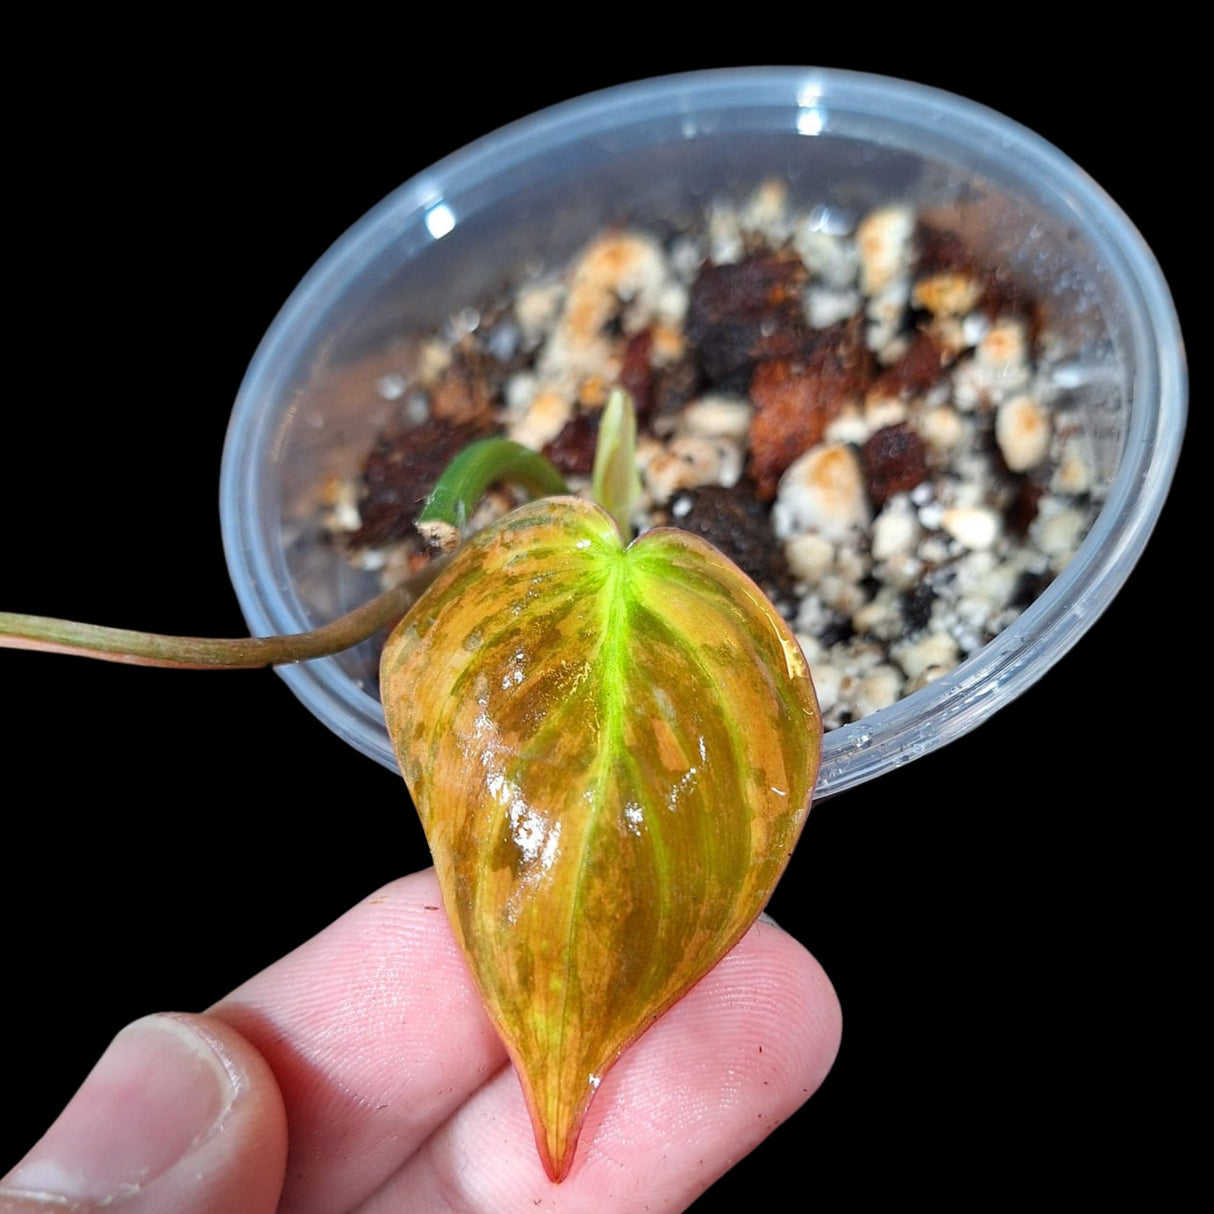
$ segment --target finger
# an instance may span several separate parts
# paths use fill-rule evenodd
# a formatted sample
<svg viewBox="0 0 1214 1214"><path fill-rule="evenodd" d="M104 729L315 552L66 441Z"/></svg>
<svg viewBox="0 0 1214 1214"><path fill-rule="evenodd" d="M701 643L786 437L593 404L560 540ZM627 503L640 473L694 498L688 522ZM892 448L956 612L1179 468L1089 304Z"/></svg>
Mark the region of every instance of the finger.
<svg viewBox="0 0 1214 1214"><path fill-rule="evenodd" d="M90 1211L118 1205L129 1214L151 1214L171 1210L178 1214L218 1214L239 1209L244 1214L272 1214L276 1210L286 1164L286 1121L281 1097L269 1067L252 1046L226 1024L201 1016L167 1013L139 1020L121 1030L53 1126L0 1184L0 1213L8 1214L67 1209Z"/></svg>
<svg viewBox="0 0 1214 1214"><path fill-rule="evenodd" d="M356 906L323 932L237 989L211 1010L257 1046L275 1072L286 1104L291 1154L281 1207L292 1214L328 1214L348 1210L377 1190L432 1133L507 1061L504 1050L487 1019L441 907L437 884L430 870L393 883Z"/></svg>
<svg viewBox="0 0 1214 1214"><path fill-rule="evenodd" d="M797 1108L821 1084L838 1050L842 1018L834 990L816 962L797 942L770 923L758 923L729 956L627 1051L604 1079L587 1116L572 1171L558 1187L542 1171L518 1081L511 1070L501 1072L474 1095L358 1214L447 1209L473 1214L538 1208L572 1214L681 1211Z"/></svg>

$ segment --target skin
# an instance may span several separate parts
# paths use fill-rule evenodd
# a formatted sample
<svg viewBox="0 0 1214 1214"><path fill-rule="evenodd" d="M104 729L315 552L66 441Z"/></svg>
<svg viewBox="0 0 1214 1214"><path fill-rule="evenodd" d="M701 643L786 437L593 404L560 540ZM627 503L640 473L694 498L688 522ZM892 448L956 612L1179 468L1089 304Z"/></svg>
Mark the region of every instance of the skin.
<svg viewBox="0 0 1214 1214"><path fill-rule="evenodd" d="M1 1214L51 1210L177 1211L181 1214L329 1214L357 1212L619 1211L683 1211L718 1177L804 1102L823 1080L838 1050L841 1021L836 995L821 968L799 944L768 920L756 923L731 954L632 1047L604 1078L585 1125L572 1171L559 1187L546 1179L536 1151L521 1089L479 1002L443 913L433 872L428 870L394 882L356 906L313 939L245 983L205 1013L147 1017L122 1031L56 1123L0 1184Z"/></svg>

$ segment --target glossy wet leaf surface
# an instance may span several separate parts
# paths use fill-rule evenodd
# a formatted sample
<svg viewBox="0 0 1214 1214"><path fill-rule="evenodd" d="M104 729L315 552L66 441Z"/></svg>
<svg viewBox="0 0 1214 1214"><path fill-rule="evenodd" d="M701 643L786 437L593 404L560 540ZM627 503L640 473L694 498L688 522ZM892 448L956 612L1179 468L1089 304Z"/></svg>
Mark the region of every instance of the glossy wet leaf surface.
<svg viewBox="0 0 1214 1214"><path fill-rule="evenodd" d="M491 1014L521 1075L545 1168L557 1180L568 1171L584 1113L601 1077L625 1047L731 949L766 903L803 825L817 770L821 733L816 701L802 654L782 620L754 584L708 544L674 528L650 531L626 548L607 513L578 498L547 498L523 507L469 540L395 631L383 654L382 688L388 727L430 844L449 916Z"/></svg>

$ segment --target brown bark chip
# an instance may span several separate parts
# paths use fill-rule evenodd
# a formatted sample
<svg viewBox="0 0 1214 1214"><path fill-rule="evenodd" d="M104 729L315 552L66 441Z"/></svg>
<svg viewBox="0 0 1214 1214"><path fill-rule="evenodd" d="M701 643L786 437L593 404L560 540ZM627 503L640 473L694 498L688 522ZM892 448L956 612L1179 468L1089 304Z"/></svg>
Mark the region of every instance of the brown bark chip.
<svg viewBox="0 0 1214 1214"><path fill-rule="evenodd" d="M751 378L750 395L754 410L750 431L751 461L750 470L760 500L772 500L781 475L798 456L822 440L827 424L837 416L846 402L859 399L870 376L870 360L857 325L847 324L822 331L806 359L761 362Z"/></svg>

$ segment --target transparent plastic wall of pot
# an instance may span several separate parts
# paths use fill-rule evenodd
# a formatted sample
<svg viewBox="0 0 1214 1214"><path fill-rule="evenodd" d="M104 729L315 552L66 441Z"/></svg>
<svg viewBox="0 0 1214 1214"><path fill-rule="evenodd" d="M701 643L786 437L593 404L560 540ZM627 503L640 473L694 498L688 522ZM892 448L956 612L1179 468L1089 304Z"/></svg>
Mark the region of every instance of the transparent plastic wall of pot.
<svg viewBox="0 0 1214 1214"><path fill-rule="evenodd" d="M318 497L326 483L354 476L393 405L382 378L416 363L420 337L526 274L560 266L605 225L629 223L662 234L699 212L715 197L739 202L767 178L786 181L791 206L819 206L843 223L886 201L909 202L937 228L952 232L1034 298L1064 348L1054 353L1070 409L1078 417L1103 507L1077 555L1043 595L1011 626L948 675L894 705L826 735L817 796L837 793L962 735L1040 678L1098 617L1132 569L1160 512L1178 456L1186 407L1185 369L1176 315L1158 265L1132 225L1100 188L1056 149L1004 117L951 95L898 81L836 71L769 69L698 73L627 85L563 104L491 134L408 181L364 217L325 254L287 302L251 362L236 403L224 456L220 498L224 540L234 586L253 634L290 633L325 623L378 592L375 577L352 569L319 528ZM381 764L396 767L376 693L377 641L341 655L280 671L297 696L335 732Z"/></svg>

